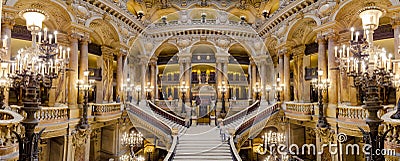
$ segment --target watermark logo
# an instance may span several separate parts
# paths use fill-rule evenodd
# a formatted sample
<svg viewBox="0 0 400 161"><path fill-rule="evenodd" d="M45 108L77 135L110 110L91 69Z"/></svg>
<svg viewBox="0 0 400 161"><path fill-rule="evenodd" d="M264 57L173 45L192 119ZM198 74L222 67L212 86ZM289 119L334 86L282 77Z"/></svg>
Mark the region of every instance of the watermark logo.
<svg viewBox="0 0 400 161"><path fill-rule="evenodd" d="M304 144L300 146L296 144L288 144L290 145L282 144L277 145L275 144L269 145L269 150L272 152L277 152L278 154L285 155L289 154L294 155L321 155L325 152L327 147L330 154L335 155L339 152L345 155L360 155L360 153L367 155L386 155L393 156L396 154L395 149L376 149L373 153L371 144L356 144L358 143L350 144L352 143L344 144L348 140L347 135L343 133L339 133L337 136L337 140L340 144L329 143L327 144L322 144L318 146L314 144Z"/></svg>

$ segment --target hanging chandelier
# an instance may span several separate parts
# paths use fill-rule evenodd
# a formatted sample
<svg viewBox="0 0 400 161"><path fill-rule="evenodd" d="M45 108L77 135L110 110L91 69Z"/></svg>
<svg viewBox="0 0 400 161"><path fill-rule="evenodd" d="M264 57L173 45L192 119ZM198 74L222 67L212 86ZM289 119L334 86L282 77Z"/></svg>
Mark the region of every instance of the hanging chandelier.
<svg viewBox="0 0 400 161"><path fill-rule="evenodd" d="M122 145L125 146L129 146L130 152L130 156L125 158L123 158L127 161L138 161L143 159L143 157L138 157L135 155L134 148L142 146L144 140L143 138L143 134L139 132L137 134L136 132L132 130L129 134L126 132L122 135L121 142Z"/></svg>

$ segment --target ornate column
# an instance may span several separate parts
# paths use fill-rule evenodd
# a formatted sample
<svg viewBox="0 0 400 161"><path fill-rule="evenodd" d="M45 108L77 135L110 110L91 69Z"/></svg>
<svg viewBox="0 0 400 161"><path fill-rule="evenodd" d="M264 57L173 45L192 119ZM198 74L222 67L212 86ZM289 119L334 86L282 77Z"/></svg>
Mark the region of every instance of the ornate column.
<svg viewBox="0 0 400 161"><path fill-rule="evenodd" d="M79 68L79 80L83 80L86 82L84 74L84 72L88 70L88 51L89 35L87 34L85 34L85 37L81 39L80 45L81 43L80 50ZM78 103L82 103L83 102L83 98L84 94L83 91L80 91L78 101Z"/></svg>
<svg viewBox="0 0 400 161"><path fill-rule="evenodd" d="M305 46L303 45L293 49L294 59L294 87L295 101L299 102L303 102L304 100L304 82L305 84L304 77L303 60L305 48Z"/></svg>
<svg viewBox="0 0 400 161"><path fill-rule="evenodd" d="M6 43L8 47L7 52L7 54L2 58L5 60L9 60L12 54L11 51L11 29L12 31L14 24L15 26L15 13L5 11L8 9L4 8L2 9L4 9L1 21L1 41L4 41L5 35L7 38ZM8 90L4 89L4 105L7 106L8 104L9 97L9 93ZM0 14L2 14L1 12Z"/></svg>
<svg viewBox="0 0 400 161"><path fill-rule="evenodd" d="M76 87L77 82L78 78L78 41L79 35L75 34L71 34L69 38L70 44L70 48L69 67L71 70L68 71L69 84L68 93L68 102L69 108L71 108L76 109L77 101L78 91Z"/></svg>
<svg viewBox="0 0 400 161"><path fill-rule="evenodd" d="M153 99L156 99L157 89L157 74L156 70L157 66L157 58L151 58L150 61L150 79L151 85L153 88L152 94L151 94Z"/></svg>
<svg viewBox="0 0 400 161"><path fill-rule="evenodd" d="M284 66L283 70L284 86L284 101L290 101L291 97L290 92L290 52L288 48L286 48L282 51L284 62L283 61Z"/></svg>
<svg viewBox="0 0 400 161"><path fill-rule="evenodd" d="M102 73L102 91L98 91L98 92L102 92L103 100L104 101L109 102L113 102L113 62L114 58L113 55L115 51L115 50L106 46L102 46L101 48L102 52L101 61L102 61L100 65L101 65Z"/></svg>
<svg viewBox="0 0 400 161"><path fill-rule="evenodd" d="M284 73L284 55L283 53L279 53L279 57L278 70L279 77L281 81L281 83L285 83L284 80L285 80ZM282 92L281 91L280 98L284 98L285 96L284 92ZM283 90L285 90L287 86L285 85ZM284 99L279 99L282 100ZM288 68L290 68L289 66Z"/></svg>
<svg viewBox="0 0 400 161"><path fill-rule="evenodd" d="M328 108L331 106L335 108L337 107L338 101L338 90L339 74L338 63L336 62L335 51L334 47L335 49L337 39L337 35L332 33L328 35L328 78L330 81L330 87L328 90L329 99L329 103Z"/></svg>
<svg viewBox="0 0 400 161"><path fill-rule="evenodd" d="M122 49L120 49L117 54L117 63L116 84L116 94L120 96L120 99L122 103L124 99L125 101L124 93L122 88L123 80L123 75L124 63L123 59L125 55L126 57L126 50Z"/></svg>
<svg viewBox="0 0 400 161"><path fill-rule="evenodd" d="M400 57L400 25L400 16L398 13L392 20L392 26L394 30L394 55L395 59L399 59ZM396 92L396 100L399 100L400 94L400 92ZM400 66L396 66L398 72L400 68ZM396 74L398 75L399 73L397 72Z"/></svg>
<svg viewBox="0 0 400 161"><path fill-rule="evenodd" d="M251 73L251 79L252 85L251 87L252 91L255 86L257 81L257 66L254 60L250 60L252 61L250 63L252 67L251 70L252 70ZM257 99L256 98L256 95L254 95L254 92L249 94L252 96L253 100Z"/></svg>
<svg viewBox="0 0 400 161"><path fill-rule="evenodd" d="M327 65L328 60L326 52L326 39L324 35L319 34L318 36L317 34L318 50L318 70L322 70L323 72L322 79L326 79L328 74ZM327 93L323 93L323 99L325 100L327 97Z"/></svg>
<svg viewBox="0 0 400 161"><path fill-rule="evenodd" d="M190 97L191 93L190 95L191 90L190 92L191 82L191 57L186 57L185 70L185 77L186 85L189 87L186 94L186 101L190 101L191 99Z"/></svg>
<svg viewBox="0 0 400 161"><path fill-rule="evenodd" d="M141 76L140 74L141 90L141 100L140 104L145 103L146 97L146 89L145 89L147 85L146 73L148 65L148 57L144 55L141 55L139 56L140 60L140 70Z"/></svg>

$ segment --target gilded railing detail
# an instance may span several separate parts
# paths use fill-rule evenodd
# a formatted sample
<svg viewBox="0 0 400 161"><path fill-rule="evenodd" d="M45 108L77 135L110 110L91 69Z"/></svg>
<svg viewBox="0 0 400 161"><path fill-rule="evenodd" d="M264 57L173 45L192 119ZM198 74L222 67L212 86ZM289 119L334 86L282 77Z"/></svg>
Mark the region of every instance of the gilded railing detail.
<svg viewBox="0 0 400 161"><path fill-rule="evenodd" d="M35 118L39 120L40 122L40 124L52 123L56 123L66 121L68 121L69 117L69 110L68 106L61 106L59 107L41 107L39 111L35 113ZM26 115L27 114L23 111L22 111L20 106L11 105L11 110L15 112L20 114L25 117Z"/></svg>
<svg viewBox="0 0 400 161"><path fill-rule="evenodd" d="M12 133L13 131L19 133L21 132L20 125L20 123L23 119L23 117L19 114L15 112L7 110L0 110L0 156L10 155L18 150L18 145L16 136ZM13 158L0 158L7 160Z"/></svg>
<svg viewBox="0 0 400 161"><path fill-rule="evenodd" d="M113 114L121 112L121 103L110 103L106 104L91 104L92 110L92 115L95 116L101 116L106 115Z"/></svg>

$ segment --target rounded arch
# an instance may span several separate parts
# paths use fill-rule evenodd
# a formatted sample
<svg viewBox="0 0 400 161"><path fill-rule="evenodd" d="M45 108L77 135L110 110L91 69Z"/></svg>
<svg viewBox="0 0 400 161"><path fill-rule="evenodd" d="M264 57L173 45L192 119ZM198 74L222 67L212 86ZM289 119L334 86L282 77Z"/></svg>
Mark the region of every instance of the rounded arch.
<svg viewBox="0 0 400 161"><path fill-rule="evenodd" d="M159 57L161 55L168 55L166 56L172 55L172 56L178 53L179 51L178 47L174 44L169 42L165 42L163 43L159 46L158 47L155 51L152 57Z"/></svg>
<svg viewBox="0 0 400 161"><path fill-rule="evenodd" d="M63 30L65 30L65 26L69 25L71 22L75 22L75 18L72 13L70 13L65 5L66 4L61 3L58 1L52 0L44 2L40 0L17 0L19 1L7 2L7 5L12 6L16 9L16 10L21 11L25 9L34 8L41 10L42 10L48 14L50 18L44 22L45 25L51 29L61 31L68 32Z"/></svg>
<svg viewBox="0 0 400 161"><path fill-rule="evenodd" d="M311 40L314 39L316 34L313 29L313 28L317 26L317 21L316 23L315 19L308 17L310 18L305 18L296 20L296 21L289 26L288 31L285 36L285 40L283 41L291 41L295 44L294 45L306 44L313 41Z"/></svg>
<svg viewBox="0 0 400 161"><path fill-rule="evenodd" d="M193 45L190 46L190 53L192 53L196 51L197 49L198 51L200 47L205 47L209 49L214 53L217 53L217 48L218 48L214 42L206 41L200 41L202 40L195 42L194 41Z"/></svg>
<svg viewBox="0 0 400 161"><path fill-rule="evenodd" d="M107 16L99 17L98 15L97 17L93 17L85 22L85 26L90 28L93 29L93 33L91 35L92 38L94 38L94 42L100 45L108 45L114 47L116 47L120 45L121 41L121 36L118 29L117 25L115 24L111 21L107 21Z"/></svg>
<svg viewBox="0 0 400 161"><path fill-rule="evenodd" d="M334 21L338 22L341 27L342 25L342 29L347 29L354 25L359 18L358 13L358 11L364 7L365 7L366 3L371 3L386 10L387 6L395 5L392 1L388 0L373 0L369 1L345 1L338 6L336 10L332 13L329 19L330 21Z"/></svg>

